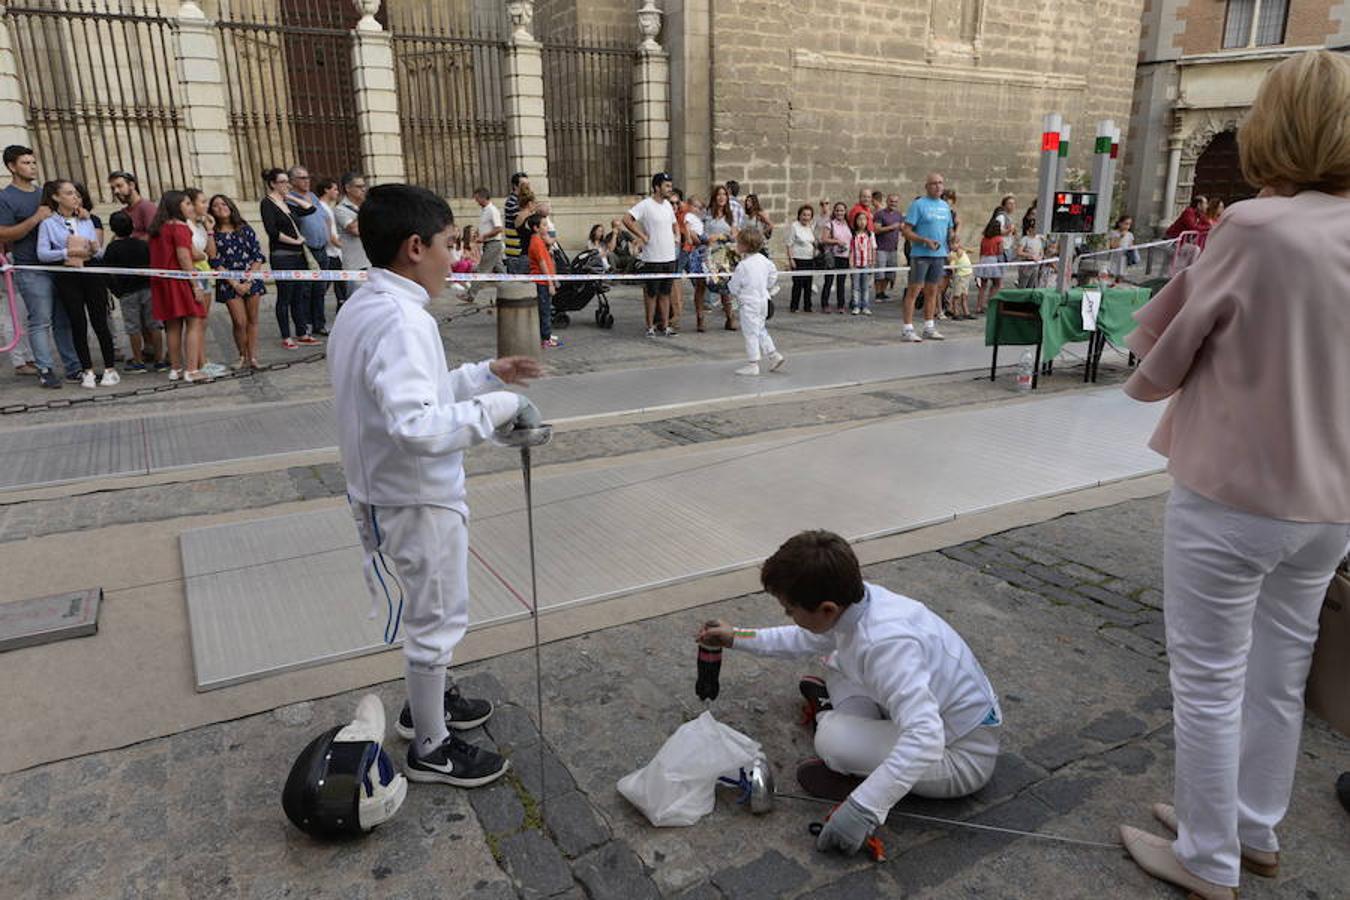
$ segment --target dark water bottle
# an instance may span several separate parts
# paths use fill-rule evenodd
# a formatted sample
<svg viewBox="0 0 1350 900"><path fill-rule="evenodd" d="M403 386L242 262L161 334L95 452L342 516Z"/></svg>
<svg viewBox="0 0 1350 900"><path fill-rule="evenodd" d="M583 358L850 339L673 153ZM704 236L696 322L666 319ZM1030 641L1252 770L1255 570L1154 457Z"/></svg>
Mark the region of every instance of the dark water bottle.
<svg viewBox="0 0 1350 900"><path fill-rule="evenodd" d="M715 700L719 694L720 686L719 682L722 651L720 647L703 644L698 644L696 693L700 700L707 702ZM708 622L709 627L715 622Z"/></svg>

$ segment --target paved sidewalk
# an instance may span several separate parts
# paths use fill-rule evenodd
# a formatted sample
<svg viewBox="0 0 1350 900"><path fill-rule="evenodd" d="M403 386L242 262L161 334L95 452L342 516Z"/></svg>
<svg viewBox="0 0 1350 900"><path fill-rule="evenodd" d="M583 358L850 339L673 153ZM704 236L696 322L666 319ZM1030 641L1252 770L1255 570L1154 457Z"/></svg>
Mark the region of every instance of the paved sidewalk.
<svg viewBox="0 0 1350 900"><path fill-rule="evenodd" d="M805 828L820 812L784 801L768 817L754 818L723 796L711 816L689 829L653 829L614 791L617 778L646 762L675 727L702 710L695 696L692 633L698 621L715 615L748 626L782 618L765 595L755 594L558 642L544 648L546 766L539 768L532 651L513 653L456 670L463 686L501 701L498 713L472 740L495 745L512 758L513 774L502 784L475 792L413 784L400 816L361 841L317 844L288 825L280 809L280 790L293 755L317 732L349 717L358 691L0 777L0 896L19 898L363 898L428 897L706 898L821 897L1174 898L1181 894L1146 877L1119 852L893 820L883 831L890 858L884 865L817 855ZM1006 721L1000 766L992 784L967 801L903 803L902 809L1096 840L1110 840L1122 820L1158 831L1146 808L1170 792L1172 745L1159 604L1161 497L1064 517L915 557L865 567L868 578L926 601L967 637L1001 695ZM1331 794L1335 774L1350 767L1350 742L1309 719L1290 814L1282 828L1284 874L1273 882L1246 875L1244 898L1327 898L1342 895L1350 877L1350 822ZM809 734L795 723L798 663L731 654L724 661L717 717L764 743L783 789L793 789L793 767L810 752ZM402 702L400 682L377 688L391 716Z"/></svg>

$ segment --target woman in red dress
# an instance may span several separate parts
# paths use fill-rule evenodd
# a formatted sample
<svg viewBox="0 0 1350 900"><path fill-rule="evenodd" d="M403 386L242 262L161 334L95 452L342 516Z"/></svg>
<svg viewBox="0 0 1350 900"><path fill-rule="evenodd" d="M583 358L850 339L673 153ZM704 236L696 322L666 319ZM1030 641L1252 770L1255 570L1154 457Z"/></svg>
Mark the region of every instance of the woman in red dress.
<svg viewBox="0 0 1350 900"><path fill-rule="evenodd" d="M169 380L174 381L182 378L188 381L208 380L199 370L183 370L184 360L192 361L200 358L208 308L199 300L191 280L151 276L152 314L164 324L170 362ZM193 204L186 193L174 190L164 193L150 230L150 268L196 272L192 255L192 232L186 221L193 213Z"/></svg>

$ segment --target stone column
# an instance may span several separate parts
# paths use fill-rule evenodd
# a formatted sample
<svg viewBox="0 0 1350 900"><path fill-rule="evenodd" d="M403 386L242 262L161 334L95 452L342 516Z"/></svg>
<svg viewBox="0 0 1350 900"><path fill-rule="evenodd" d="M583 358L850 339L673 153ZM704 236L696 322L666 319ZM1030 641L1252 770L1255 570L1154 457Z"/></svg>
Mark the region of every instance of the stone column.
<svg viewBox="0 0 1350 900"><path fill-rule="evenodd" d="M376 183L403 182L406 177L399 113L393 51L391 37L375 19L381 0L357 0L362 16L353 33L353 62L355 98L360 138L363 174Z"/></svg>
<svg viewBox="0 0 1350 900"><path fill-rule="evenodd" d="M670 59L656 39L661 29L661 13L652 0L647 0L637 14L642 41L639 45L634 74L634 154L635 160L634 191L641 194L650 190L650 178L655 172L668 170L670 163L670 105L669 101Z"/></svg>
<svg viewBox="0 0 1350 900"><path fill-rule="evenodd" d="M189 151L190 175L194 185L209 194L222 193L232 196L239 195L229 131L228 103L214 26L195 2L183 2L179 8L176 35L176 58L180 88L180 99Z"/></svg>
<svg viewBox="0 0 1350 900"><path fill-rule="evenodd" d="M506 4L512 28L508 49L505 100L507 110L508 156L512 171L523 171L528 175L531 187L538 197L549 195L548 168L542 66L542 46L532 35L533 0L511 0Z"/></svg>
<svg viewBox="0 0 1350 900"><path fill-rule="evenodd" d="M17 58L14 52L8 25L0 21L0 133L5 134L5 143L16 143L31 146L31 140L28 132L22 84L17 71ZM0 2L0 19L4 18L7 6Z"/></svg>
<svg viewBox="0 0 1350 900"><path fill-rule="evenodd" d="M665 0L665 46L670 56L671 72L671 169L677 184L691 194L707 198L711 183L712 116L711 0Z"/></svg>

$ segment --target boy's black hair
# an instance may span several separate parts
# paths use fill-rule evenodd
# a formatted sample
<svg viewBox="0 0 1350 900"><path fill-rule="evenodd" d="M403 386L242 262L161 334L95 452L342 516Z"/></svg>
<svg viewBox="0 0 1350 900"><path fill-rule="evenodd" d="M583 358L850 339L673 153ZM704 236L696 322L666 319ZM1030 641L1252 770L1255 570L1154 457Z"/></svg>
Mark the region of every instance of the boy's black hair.
<svg viewBox="0 0 1350 900"><path fill-rule="evenodd" d="M406 184L384 184L371 189L358 214L358 227L362 244L372 265L376 267L387 268L396 260L400 248L409 237L417 234L426 244L454 222L453 211L443 199L425 188Z"/></svg>
<svg viewBox="0 0 1350 900"><path fill-rule="evenodd" d="M511 185L513 188L518 187L521 181L528 178L527 172L519 171L512 174L511 179Z"/></svg>
<svg viewBox="0 0 1350 900"><path fill-rule="evenodd" d="M803 531L784 543L764 563L761 570L761 582L765 590L781 601L802 610L813 611L828 600L844 608L862 600L865 592L861 571L857 558L848 542L832 531Z"/></svg>
<svg viewBox="0 0 1350 900"><path fill-rule="evenodd" d="M27 146L14 144L6 146L3 152L3 162L6 167L10 166L23 156L28 155L34 155L34 151Z"/></svg>
<svg viewBox="0 0 1350 900"><path fill-rule="evenodd" d="M129 214L122 210L118 210L111 215L109 219L109 227L118 238L126 238L131 236L133 232L133 222Z"/></svg>

